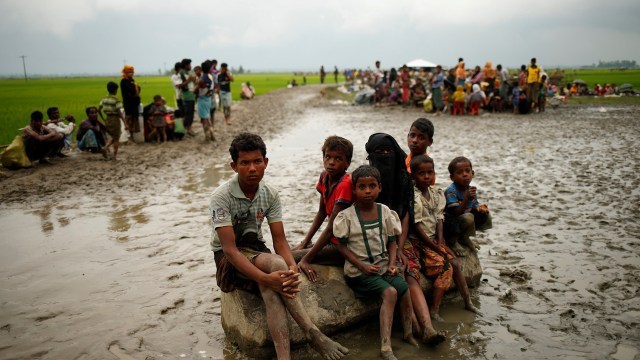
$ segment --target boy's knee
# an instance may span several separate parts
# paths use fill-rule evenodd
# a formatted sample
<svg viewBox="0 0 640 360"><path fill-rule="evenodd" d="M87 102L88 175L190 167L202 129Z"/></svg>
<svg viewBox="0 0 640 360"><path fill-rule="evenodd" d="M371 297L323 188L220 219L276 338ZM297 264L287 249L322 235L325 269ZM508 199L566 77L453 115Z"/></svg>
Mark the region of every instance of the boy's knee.
<svg viewBox="0 0 640 360"><path fill-rule="evenodd" d="M284 270L288 270L288 266L282 257L278 255L274 254L269 254L265 253L260 255L266 257L262 261L266 268L265 270L269 272Z"/></svg>
<svg viewBox="0 0 640 360"><path fill-rule="evenodd" d="M473 213L466 213L459 216L458 219L461 229L468 229L475 228L475 218Z"/></svg>
<svg viewBox="0 0 640 360"><path fill-rule="evenodd" d="M382 294L383 301L389 301L396 302L398 294L397 290L392 286L390 286L384 290Z"/></svg>

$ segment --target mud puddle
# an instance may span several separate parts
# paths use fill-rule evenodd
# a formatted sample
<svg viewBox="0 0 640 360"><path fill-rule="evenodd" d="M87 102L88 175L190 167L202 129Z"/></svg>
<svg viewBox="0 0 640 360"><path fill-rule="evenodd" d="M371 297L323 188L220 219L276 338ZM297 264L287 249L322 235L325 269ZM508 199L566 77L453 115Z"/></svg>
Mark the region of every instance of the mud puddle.
<svg viewBox="0 0 640 360"><path fill-rule="evenodd" d="M484 317L467 313L455 293L442 305L443 322L435 326L448 332L448 340L438 347L416 349L402 343L399 332L392 340L399 359L436 358L625 359L638 359L640 311L639 289L640 263L640 179L638 110L634 108L609 109L605 112L562 107L556 111L524 117L504 114L457 118L448 116L432 117L436 129L435 144L428 152L435 158L439 187L448 186L447 164L454 156L463 155L472 159L482 202L488 202L494 214L494 228L477 236L482 248L479 255L485 272L481 285L471 292ZM163 186L138 186L131 193L98 190L80 195L71 191L26 196L24 202L4 202L0 207L1 242L0 357L8 359L34 358L139 359L181 358L244 359L226 340L220 324L219 291L215 284L213 257L209 249L208 194L232 173L228 167L228 133L225 142L205 156L190 154L192 160L152 174L163 181ZM371 132L388 132L405 148L409 124L422 114L409 110L323 105L299 109L284 117L273 116L269 121L284 121L287 131L264 132L270 160L266 179L280 189L288 238L293 245L302 239L316 210L318 197L314 187L322 167L320 148L325 137L334 134L351 139L355 151L350 171L367 162L364 145ZM352 349L352 358L376 358L378 353L378 328L375 320L334 337ZM305 347L295 351L296 358L319 358ZM97 189L113 182L112 178L96 178ZM148 177L143 171L131 180L143 183ZM281 102L287 105L301 100L294 96Z"/></svg>

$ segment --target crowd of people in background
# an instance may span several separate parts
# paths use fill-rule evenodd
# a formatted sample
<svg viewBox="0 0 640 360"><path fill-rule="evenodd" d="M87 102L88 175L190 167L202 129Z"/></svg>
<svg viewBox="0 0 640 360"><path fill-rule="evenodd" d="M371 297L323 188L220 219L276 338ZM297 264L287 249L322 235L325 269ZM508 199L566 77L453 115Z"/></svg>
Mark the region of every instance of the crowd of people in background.
<svg viewBox="0 0 640 360"><path fill-rule="evenodd" d="M32 162L49 163L51 157L67 157L73 143L73 134L75 134L77 149L83 152L102 154L103 158L117 160L118 152L122 141L163 143L170 140L180 140L185 137L193 137L197 134L192 129L196 113L201 124L206 141L215 141L213 128L215 112L222 108L225 124L231 125L231 108L232 102L231 83L235 80L227 64L223 62L218 71L217 60L207 60L192 68L192 59L184 59L175 64L171 82L175 91L176 107L168 106L165 98L158 94L153 96L153 102L143 107L141 101L141 86L134 79L134 66L128 65L123 66L120 84L111 81L106 84L107 95L99 102L98 106L90 106L85 109L86 119L77 127L75 117L68 115L61 119L59 107L47 108L47 121L41 111L32 112L29 125L21 129L22 133L7 149L9 153L2 158L10 159L2 162L6 167L15 168L30 166ZM241 98L252 99L255 95L255 90L250 83L242 83ZM121 94L121 100L118 96L119 89Z"/></svg>
<svg viewBox="0 0 640 360"><path fill-rule="evenodd" d="M207 60L192 68L192 60L186 58L176 63L170 80L175 91L176 107L169 106L162 95L154 95L152 103L142 107L140 98L141 86L134 80L134 66L124 65L119 86L114 81L107 84L107 94L98 105L85 108L86 118L78 127L73 116L69 115L62 119L58 107L50 107L47 111L48 120L40 111L32 112L30 125L24 128L18 146L25 164L35 161L46 163L51 156L65 157L72 145L74 131L78 150L101 154L106 159L117 159L120 142L131 140L135 142L152 141L159 143L196 136L192 126L197 114L206 141L215 141L214 124L216 110L222 111L225 124L232 125L231 108L232 100L231 83L235 80L227 64L223 62L218 70L218 60ZM537 63L536 58L532 58L529 65L522 65L518 72L511 72L500 64L494 68L490 60L483 66L468 67L462 57L457 63L447 69L440 65L430 68L411 68L406 65L385 70L377 60L372 70L344 69L342 73L346 84L352 89L370 88L371 94L365 101L379 106L388 105L418 106L429 112L457 115L478 115L481 110L493 112L511 111L520 114L545 111L547 99L555 106L566 101L570 96L611 96L620 92L615 84L595 85L591 91L583 81L568 82L565 86L559 85L562 76L548 75ZM240 98L253 99L256 89L248 82L242 84ZM327 73L322 65L319 72L321 85L325 83ZM334 82L338 83L340 71L334 66ZM288 87L298 86L294 78ZM303 85L308 82L303 75ZM117 95L120 89L122 101Z"/></svg>
<svg viewBox="0 0 640 360"><path fill-rule="evenodd" d="M510 109L517 113L541 112L545 110L546 98L557 94L557 87L552 87L548 80L548 76L537 64L536 58L532 58L528 66L523 64L518 74L511 73L499 63L494 69L492 61L487 61L484 66L467 67L463 58L459 58L458 62L447 70L440 65L430 68L409 68L406 64L397 69L382 70L380 61L376 61L374 70L364 70L348 69L343 72L347 83L367 85L375 90L370 101L378 105L393 104L421 106L427 111L437 113L446 112L456 115L469 114L478 115L481 109L493 112L500 112Z"/></svg>
<svg viewBox="0 0 640 360"><path fill-rule="evenodd" d="M560 85L563 75L555 73L549 75L538 65L535 58L531 59L529 65L522 65L518 71L511 71L499 64L494 67L490 60L482 66L467 67L463 58L459 58L457 63L447 69L440 65L429 68L411 68L406 65L386 70L382 69L380 61L376 61L373 69L360 70L356 69L343 70L344 80L352 92L364 89L372 89L369 96L361 98L356 97L356 103L362 104L418 106L423 107L425 111L438 114L445 112L454 115L478 115L481 110L493 112L512 111L519 114L527 114L533 112L544 112L549 99L554 107L565 102L572 96L617 96L626 89L619 89L615 84L595 85L592 92L584 81L578 80Z"/></svg>

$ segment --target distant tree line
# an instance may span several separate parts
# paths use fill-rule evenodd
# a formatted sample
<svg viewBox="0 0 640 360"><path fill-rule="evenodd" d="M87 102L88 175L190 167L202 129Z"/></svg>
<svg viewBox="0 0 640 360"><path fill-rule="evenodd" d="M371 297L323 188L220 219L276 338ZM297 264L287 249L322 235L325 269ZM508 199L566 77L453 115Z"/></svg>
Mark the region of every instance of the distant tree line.
<svg viewBox="0 0 640 360"><path fill-rule="evenodd" d="M600 68L636 68L638 63L634 60L625 60L605 61L599 60L599 62L597 65L593 64L593 67Z"/></svg>

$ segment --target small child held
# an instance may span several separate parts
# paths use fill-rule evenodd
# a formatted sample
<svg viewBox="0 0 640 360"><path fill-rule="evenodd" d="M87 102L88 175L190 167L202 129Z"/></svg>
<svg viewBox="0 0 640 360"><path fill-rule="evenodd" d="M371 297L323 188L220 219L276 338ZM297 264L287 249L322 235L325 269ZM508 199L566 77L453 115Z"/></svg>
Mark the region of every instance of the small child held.
<svg viewBox="0 0 640 360"><path fill-rule="evenodd" d="M342 265L344 260L335 247L338 243L337 239L333 236L333 221L339 212L352 205L352 183L350 174L346 172L351 162L353 151L353 144L348 140L338 136L330 136L325 139L322 150L324 170L321 174L315 189L320 193L320 200L317 213L303 241L294 247L294 256L305 253L298 265L301 271L314 283L317 279L317 274L315 270L310 264L315 260L320 260L325 263ZM306 250L312 238L326 219L328 219L327 227L322 232L317 241L310 250Z"/></svg>
<svg viewBox="0 0 640 360"><path fill-rule="evenodd" d="M465 256L459 244L465 245L473 252L477 252L480 246L470 239L471 236L475 236L476 229L482 230L491 228L491 218L487 204L480 205L477 198L477 191L476 187L470 185L473 179L475 174L473 170L471 161L465 157L456 157L449 164L448 169L450 177L453 182L445 191L446 202L444 228L444 234L450 247L457 256Z"/></svg>
<svg viewBox="0 0 640 360"><path fill-rule="evenodd" d="M167 141L166 128L165 116L168 112L162 100L162 96L158 95L154 95L154 104L150 108L149 112L152 119L151 120L152 125L156 134L157 142L159 145L160 141L160 136L162 136L162 141L165 142Z"/></svg>
<svg viewBox="0 0 640 360"><path fill-rule="evenodd" d="M421 155L411 159L412 176L415 184L414 194L414 212L415 216L413 230L409 237L415 258L409 262L408 279L419 285L420 276L419 271L431 278L435 278L434 282L430 315L433 320L442 321L438 311L445 293L450 287L453 279L465 303L465 309L480 314L472 303L465 277L453 253L445 244L443 232L443 226L445 203L445 197L442 190L432 185L436 174L433 160L427 156ZM411 291L411 282L409 282Z"/></svg>
<svg viewBox="0 0 640 360"><path fill-rule="evenodd" d="M352 173L353 188L357 199L354 205L340 212L333 223L333 233L340 241L338 248L346 259L344 267L345 281L353 290L357 297L365 298L379 295L382 299L380 314L381 359L395 359L390 342L395 304L399 298L404 334L404 340L413 345L417 345L412 333L412 306L407 284L400 275L396 263L397 244L396 239L402 232L401 222L397 214L386 206L375 201L381 190L380 172L372 166L362 165Z"/></svg>

